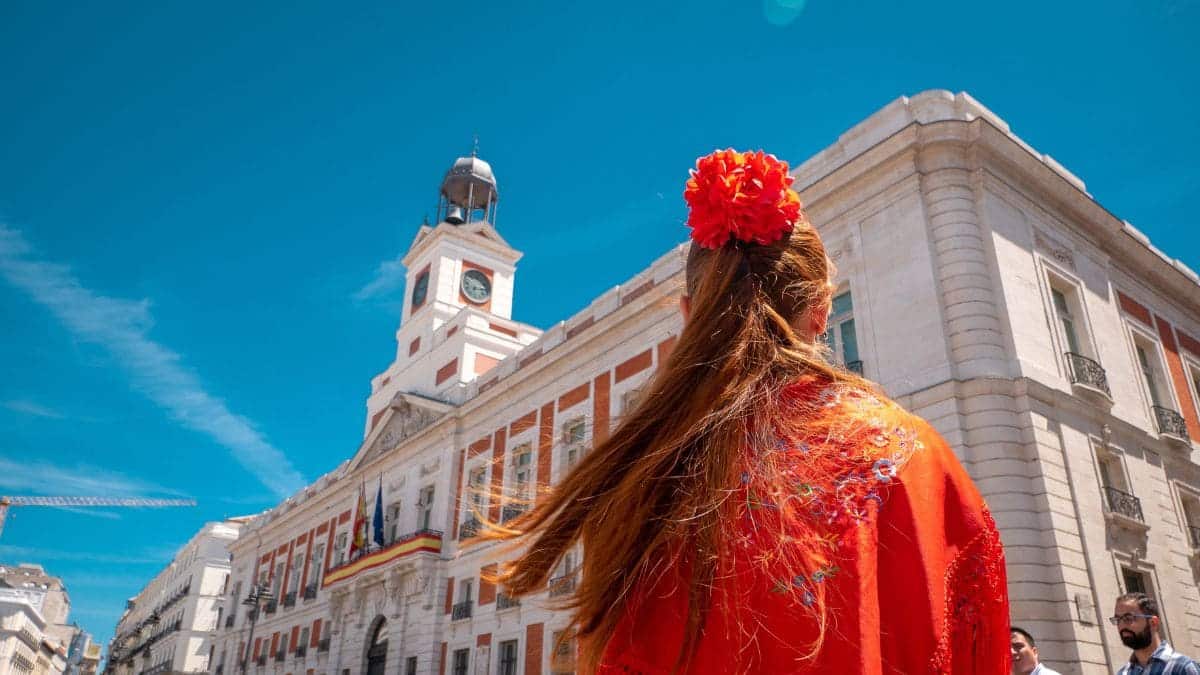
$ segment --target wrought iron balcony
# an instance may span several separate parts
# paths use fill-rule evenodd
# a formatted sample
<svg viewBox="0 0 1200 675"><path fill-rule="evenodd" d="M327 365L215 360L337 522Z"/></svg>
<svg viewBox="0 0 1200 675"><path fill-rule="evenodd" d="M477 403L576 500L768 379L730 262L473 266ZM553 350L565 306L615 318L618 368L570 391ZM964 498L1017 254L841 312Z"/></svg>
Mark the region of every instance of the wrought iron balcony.
<svg viewBox="0 0 1200 675"><path fill-rule="evenodd" d="M305 587L303 594L303 600L309 600L317 598L318 587L316 584L310 584Z"/></svg>
<svg viewBox="0 0 1200 675"><path fill-rule="evenodd" d="M265 604L264 613L271 614L277 611L278 605L278 601L275 599L271 599Z"/></svg>
<svg viewBox="0 0 1200 675"><path fill-rule="evenodd" d="M236 616L235 614L231 614L225 618L225 628L233 628L235 623Z"/></svg>
<svg viewBox="0 0 1200 675"><path fill-rule="evenodd" d="M853 360L845 363L846 370L850 371L862 376L864 372L864 365L862 360Z"/></svg>
<svg viewBox="0 0 1200 675"><path fill-rule="evenodd" d="M319 641L317 649L318 653L324 652L328 652L330 648L330 644L331 638L327 637Z"/></svg>
<svg viewBox="0 0 1200 675"><path fill-rule="evenodd" d="M502 592L497 595L496 610L500 611L512 608L519 607L521 604L519 599L512 597L505 593Z"/></svg>
<svg viewBox="0 0 1200 675"><path fill-rule="evenodd" d="M478 535L478 532L481 525L480 521L473 517L460 524L458 535L458 539L461 541L472 538Z"/></svg>
<svg viewBox="0 0 1200 675"><path fill-rule="evenodd" d="M1068 352L1065 354L1069 367L1071 382L1103 392L1107 396L1111 397L1105 369L1096 361L1078 353Z"/></svg>
<svg viewBox="0 0 1200 675"><path fill-rule="evenodd" d="M287 655L286 650L281 648L275 653L275 661L279 662L285 660Z"/></svg>
<svg viewBox="0 0 1200 675"><path fill-rule="evenodd" d="M1109 511L1145 523L1140 502L1138 498L1131 494L1109 487L1105 487L1104 490Z"/></svg>
<svg viewBox="0 0 1200 675"><path fill-rule="evenodd" d="M1190 541L1193 548L1200 548L1200 527L1190 526L1186 529L1188 529L1190 536Z"/></svg>
<svg viewBox="0 0 1200 675"><path fill-rule="evenodd" d="M507 504L502 508L501 521L502 523L507 522L519 516L528 510L528 504Z"/></svg>
<svg viewBox="0 0 1200 675"><path fill-rule="evenodd" d="M1152 406L1158 429L1160 434L1174 437L1185 441L1189 439L1188 433L1185 420L1181 414L1173 410L1160 406Z"/></svg>
<svg viewBox="0 0 1200 675"><path fill-rule="evenodd" d="M551 598L564 596L574 592L576 585L576 579L574 573L568 573L568 574L550 579L548 583L548 594Z"/></svg>
<svg viewBox="0 0 1200 675"><path fill-rule="evenodd" d="M296 591L289 591L285 596L283 603L284 608L290 608L295 606L296 602Z"/></svg>
<svg viewBox="0 0 1200 675"><path fill-rule="evenodd" d="M473 603L469 599L452 606L452 621L462 620L472 617L472 609Z"/></svg>
<svg viewBox="0 0 1200 675"><path fill-rule="evenodd" d="M267 655L264 653L258 657L257 661L257 665L261 666L265 666L267 662Z"/></svg>
<svg viewBox="0 0 1200 675"><path fill-rule="evenodd" d="M306 658L307 648L305 645L301 645L296 648L295 653L296 658L301 659Z"/></svg>

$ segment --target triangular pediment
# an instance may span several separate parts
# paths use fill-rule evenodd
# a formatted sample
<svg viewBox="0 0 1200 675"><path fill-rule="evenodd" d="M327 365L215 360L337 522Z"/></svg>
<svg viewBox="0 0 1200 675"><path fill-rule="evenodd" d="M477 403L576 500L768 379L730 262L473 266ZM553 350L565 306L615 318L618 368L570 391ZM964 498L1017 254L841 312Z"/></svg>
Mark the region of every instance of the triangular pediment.
<svg viewBox="0 0 1200 675"><path fill-rule="evenodd" d="M453 408L451 404L406 392L398 392L386 409L377 413L378 418L353 459L346 468L347 473L352 472L360 466L378 456L395 448L411 437L435 422Z"/></svg>

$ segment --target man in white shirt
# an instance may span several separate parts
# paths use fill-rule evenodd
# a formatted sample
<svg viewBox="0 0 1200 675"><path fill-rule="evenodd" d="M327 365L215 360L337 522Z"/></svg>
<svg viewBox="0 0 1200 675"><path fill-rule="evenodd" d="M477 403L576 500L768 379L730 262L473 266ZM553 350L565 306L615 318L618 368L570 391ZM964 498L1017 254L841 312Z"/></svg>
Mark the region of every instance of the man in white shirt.
<svg viewBox="0 0 1200 675"><path fill-rule="evenodd" d="M1010 626L1010 634L1012 657L1012 675L1060 675L1057 671L1053 671L1040 663L1038 650L1034 638L1025 630L1016 626Z"/></svg>

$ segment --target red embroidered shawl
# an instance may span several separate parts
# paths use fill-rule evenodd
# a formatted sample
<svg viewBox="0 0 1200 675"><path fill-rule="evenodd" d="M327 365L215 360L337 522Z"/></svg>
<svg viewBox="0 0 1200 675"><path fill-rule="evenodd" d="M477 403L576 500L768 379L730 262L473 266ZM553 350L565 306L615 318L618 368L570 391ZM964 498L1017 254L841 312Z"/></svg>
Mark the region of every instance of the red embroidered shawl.
<svg viewBox="0 0 1200 675"><path fill-rule="evenodd" d="M797 385L786 393L816 411L803 436L780 442L769 457L749 456L729 516L739 520L733 531L729 560L712 585L711 601L696 650L681 672L696 674L738 673L1009 674L1009 613L1003 552L995 525L979 493L946 443L928 424L878 396L844 388ZM686 562L636 591L618 628L605 649L599 673L672 673L679 656L687 613ZM794 552L801 545L820 553L798 574ZM825 602L823 641L817 606Z"/></svg>

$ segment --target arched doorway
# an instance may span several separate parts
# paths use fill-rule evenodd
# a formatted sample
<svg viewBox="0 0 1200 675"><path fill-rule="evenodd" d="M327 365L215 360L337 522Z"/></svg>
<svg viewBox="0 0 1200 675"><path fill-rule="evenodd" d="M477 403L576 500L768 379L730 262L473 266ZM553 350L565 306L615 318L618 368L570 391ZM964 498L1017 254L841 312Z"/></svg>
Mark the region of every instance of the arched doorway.
<svg viewBox="0 0 1200 675"><path fill-rule="evenodd" d="M372 624L367 645L367 662L366 675L384 675L385 669L388 644L386 630L386 619L380 615Z"/></svg>

